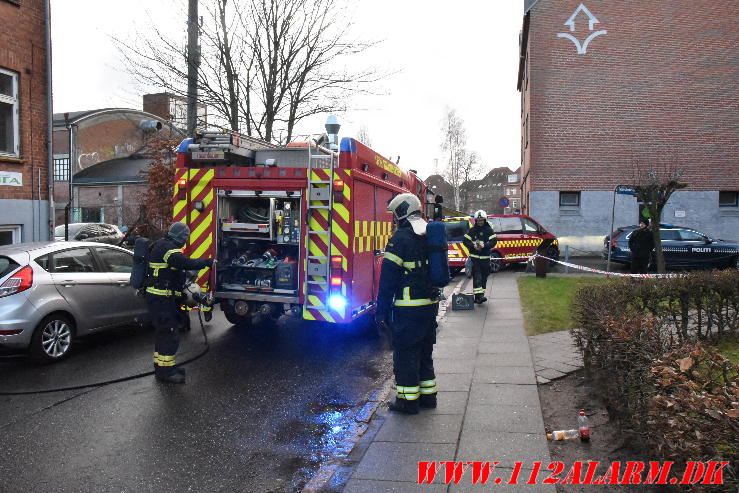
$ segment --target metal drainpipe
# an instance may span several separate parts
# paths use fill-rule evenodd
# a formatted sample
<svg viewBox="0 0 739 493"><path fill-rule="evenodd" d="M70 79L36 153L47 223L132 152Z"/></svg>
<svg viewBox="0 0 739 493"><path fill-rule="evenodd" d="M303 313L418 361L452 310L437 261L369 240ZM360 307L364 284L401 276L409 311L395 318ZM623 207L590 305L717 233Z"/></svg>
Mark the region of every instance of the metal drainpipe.
<svg viewBox="0 0 739 493"><path fill-rule="evenodd" d="M53 239L53 229L55 225L55 209L53 197L54 186L53 175L53 111L52 88L52 58L51 35L51 23L50 0L45 0L45 31L46 53L47 102L47 177L48 191L49 213L47 233L49 239Z"/></svg>

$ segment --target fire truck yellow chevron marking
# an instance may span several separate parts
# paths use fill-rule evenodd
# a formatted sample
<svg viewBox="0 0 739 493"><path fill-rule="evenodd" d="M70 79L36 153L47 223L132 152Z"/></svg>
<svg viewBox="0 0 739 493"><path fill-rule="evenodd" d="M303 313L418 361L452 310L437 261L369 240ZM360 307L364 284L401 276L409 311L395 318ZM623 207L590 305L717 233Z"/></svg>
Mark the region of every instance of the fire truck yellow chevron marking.
<svg viewBox="0 0 739 493"><path fill-rule="evenodd" d="M347 208L342 204L334 204L334 209L341 217L344 221L348 223L349 221L349 212Z"/></svg>
<svg viewBox="0 0 739 493"><path fill-rule="evenodd" d="M208 215L201 223L191 234L190 239L190 243L194 244L207 229L212 225L213 216L211 211Z"/></svg>
<svg viewBox="0 0 739 493"><path fill-rule="evenodd" d="M336 223L334 223L332 229L333 236L339 239L343 245L347 248L349 247L349 240L348 235L343 229L343 228Z"/></svg>
<svg viewBox="0 0 739 493"><path fill-rule="evenodd" d="M215 170L210 168L197 183L193 188L190 194L190 198L193 199L199 196L202 191L213 179ZM195 169L190 169L190 178L195 178L199 170Z"/></svg>
<svg viewBox="0 0 739 493"><path fill-rule="evenodd" d="M186 200L179 200L181 201L177 201L173 209L173 217L177 217L181 212L184 207L186 206L187 202Z"/></svg>
<svg viewBox="0 0 739 493"><path fill-rule="evenodd" d="M212 243L212 235L209 235L192 255L195 258L201 258L205 252L209 249Z"/></svg>

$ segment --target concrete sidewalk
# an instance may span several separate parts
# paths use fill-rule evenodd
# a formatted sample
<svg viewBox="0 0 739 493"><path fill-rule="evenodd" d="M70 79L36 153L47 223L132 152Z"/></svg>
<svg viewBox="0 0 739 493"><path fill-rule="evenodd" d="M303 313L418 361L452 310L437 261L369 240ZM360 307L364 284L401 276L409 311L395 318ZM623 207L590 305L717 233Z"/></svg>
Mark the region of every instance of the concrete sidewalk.
<svg viewBox="0 0 739 493"><path fill-rule="evenodd" d="M445 485L443 468L431 485L417 485L418 461L500 461L499 465L491 475L491 484L498 476L507 482L513 471L514 461L524 462L518 483L525 483L530 475L533 461L541 461L544 472L550 459L539 400L532 356L524 329L515 272L502 272L488 278L487 294L488 302L472 311L448 311L441 321L434 353L439 405L436 410L422 410L419 415L409 416L392 413L384 405L375 416L377 431L345 487L344 492L403 492L407 491L454 492L479 491L487 486L472 484L472 471L468 470L457 485ZM554 485L505 485L506 491L555 492ZM542 472L538 477L539 482L547 475Z"/></svg>

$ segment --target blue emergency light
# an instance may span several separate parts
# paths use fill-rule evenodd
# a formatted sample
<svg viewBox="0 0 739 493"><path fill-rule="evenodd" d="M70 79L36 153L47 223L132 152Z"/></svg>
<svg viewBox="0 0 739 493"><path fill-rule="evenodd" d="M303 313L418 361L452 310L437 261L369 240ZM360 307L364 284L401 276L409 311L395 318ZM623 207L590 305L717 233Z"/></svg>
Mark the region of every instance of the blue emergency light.
<svg viewBox="0 0 739 493"><path fill-rule="evenodd" d="M347 301L345 297L339 294L334 294L330 296L328 301L329 307L337 311L344 310L347 304Z"/></svg>

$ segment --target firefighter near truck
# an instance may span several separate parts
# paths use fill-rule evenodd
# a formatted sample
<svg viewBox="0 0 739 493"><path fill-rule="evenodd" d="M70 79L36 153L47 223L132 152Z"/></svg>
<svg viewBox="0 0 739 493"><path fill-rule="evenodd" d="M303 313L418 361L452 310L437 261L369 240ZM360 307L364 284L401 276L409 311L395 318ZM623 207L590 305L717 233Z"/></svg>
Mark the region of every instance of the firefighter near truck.
<svg viewBox="0 0 739 493"><path fill-rule="evenodd" d="M327 124L329 147L310 142L275 146L232 132L205 132L180 144L176 158L173 219L189 226L191 233L183 253L192 258L212 258L218 260L213 266L199 271L195 280L202 290L211 294L229 322L241 325L274 320L284 314L310 321L345 324L375 310L383 251L392 233L393 217L387 210L388 202L399 193L413 193L429 208L426 184L412 171L404 171L394 163L352 138L344 138L338 143L338 129Z"/></svg>

